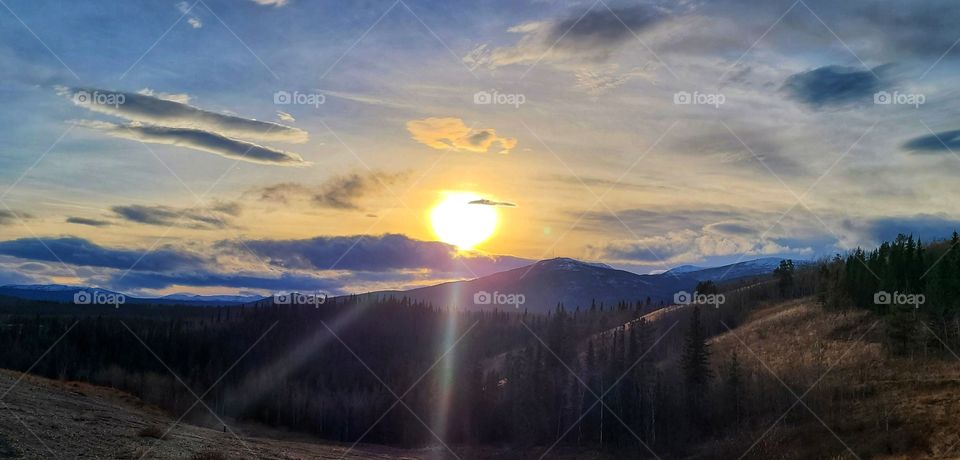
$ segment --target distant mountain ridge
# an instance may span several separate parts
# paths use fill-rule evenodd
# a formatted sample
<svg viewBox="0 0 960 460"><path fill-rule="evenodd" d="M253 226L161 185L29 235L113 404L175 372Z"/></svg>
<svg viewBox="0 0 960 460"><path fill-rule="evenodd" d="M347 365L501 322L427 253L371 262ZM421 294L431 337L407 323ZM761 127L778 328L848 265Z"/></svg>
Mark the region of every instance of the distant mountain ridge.
<svg viewBox="0 0 960 460"><path fill-rule="evenodd" d="M439 307L454 306L471 310L514 309L526 309L532 312L549 312L560 302L568 308L589 308L593 303L610 306L622 301L634 302L672 303L674 295L680 291L693 291L698 282L709 280L720 282L771 275L780 262L780 258L763 258L717 267L705 268L688 265L679 266L662 273L640 275L599 263L592 263L561 257L539 261L527 266L496 273L470 280L457 281L403 291L377 291L365 295L396 295L427 302ZM0 295L22 299L64 303L74 303L75 296L83 292L96 292L107 295L123 295L126 304L149 304L207 306L248 304L270 298L265 296L212 295L176 294L153 298L131 296L105 289L79 286L51 285L0 285ZM794 261L799 266L810 262Z"/></svg>
<svg viewBox="0 0 960 460"><path fill-rule="evenodd" d="M123 296L123 303L130 304L159 304L209 306L222 305L236 305L254 302L266 298L262 296L237 296L227 295L221 296L213 295L209 296L188 294L175 294L154 298L133 296L103 288L83 286L54 285L8 285L0 286L0 296L14 297L20 299L62 303L75 303L76 295L82 295L79 299L83 303L83 293L89 294L96 293L103 295Z"/></svg>
<svg viewBox="0 0 960 460"><path fill-rule="evenodd" d="M763 258L718 267L706 268L683 266L658 274L640 275L601 264L594 264L568 258L555 258L537 262L531 265L470 280L452 282L404 291L400 294L438 306L455 306L474 310L518 308L540 313L552 310L560 302L568 308L588 308L593 304L610 306L622 301L645 302L670 304L678 291L694 291L699 281L727 282L747 278L771 275L780 262L780 258ZM808 263L804 261L795 261L799 266Z"/></svg>

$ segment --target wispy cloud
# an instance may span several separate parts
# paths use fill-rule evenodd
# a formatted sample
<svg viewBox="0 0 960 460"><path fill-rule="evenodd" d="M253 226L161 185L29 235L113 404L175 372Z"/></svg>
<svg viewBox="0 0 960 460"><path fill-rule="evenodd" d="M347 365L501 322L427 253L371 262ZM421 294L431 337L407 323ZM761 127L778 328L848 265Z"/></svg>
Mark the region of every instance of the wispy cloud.
<svg viewBox="0 0 960 460"><path fill-rule="evenodd" d="M16 222L20 219L26 219L32 216L24 212L15 212L8 210L4 209L0 209L0 225L4 226L12 224Z"/></svg>
<svg viewBox="0 0 960 460"><path fill-rule="evenodd" d="M213 229L222 228L230 225L228 218L238 216L241 212L240 204L232 203L218 203L208 207L183 209L160 205L153 206L135 205L113 206L112 211L120 218L129 221L143 224L165 226L178 226L196 229Z"/></svg>
<svg viewBox="0 0 960 460"><path fill-rule="evenodd" d="M507 30L522 36L515 45L494 49L484 61L490 66L495 67L546 60L551 61L573 61L594 63L604 61L617 49L628 41L633 39L633 35L650 28L664 20L668 16L665 10L649 5L639 5L621 8L608 9L601 5L596 5L587 12L572 10L568 16L541 21L524 23Z"/></svg>
<svg viewBox="0 0 960 460"><path fill-rule="evenodd" d="M288 4L288 0L252 0L256 3L260 5L269 6L279 7L284 6Z"/></svg>
<svg viewBox="0 0 960 460"><path fill-rule="evenodd" d="M333 176L319 185L314 186L298 183L288 182L276 184L251 190L247 194L251 194L262 200L285 203L297 199L306 199L316 206L344 210L360 210L362 199L378 192L389 193L389 186L406 180L410 174L405 172L393 173L378 171L361 173L353 173Z"/></svg>
<svg viewBox="0 0 960 460"><path fill-rule="evenodd" d="M185 16L187 17L187 22L192 28L197 29L202 28L203 24L201 20L193 11L192 5L186 1L181 1L176 4L177 9Z"/></svg>

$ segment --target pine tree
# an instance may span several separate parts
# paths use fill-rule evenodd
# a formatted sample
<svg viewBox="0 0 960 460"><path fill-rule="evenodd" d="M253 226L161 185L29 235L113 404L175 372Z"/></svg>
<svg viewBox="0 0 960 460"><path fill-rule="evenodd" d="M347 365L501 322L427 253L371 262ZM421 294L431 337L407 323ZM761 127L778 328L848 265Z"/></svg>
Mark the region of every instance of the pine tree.
<svg viewBox="0 0 960 460"><path fill-rule="evenodd" d="M713 375L709 362L710 352L705 330L701 321L700 306L695 306L692 311L689 327L687 331L681 362L684 378L688 416L688 420L701 420L705 418L705 402L710 381ZM696 424L691 427L691 433L696 433L702 427Z"/></svg>

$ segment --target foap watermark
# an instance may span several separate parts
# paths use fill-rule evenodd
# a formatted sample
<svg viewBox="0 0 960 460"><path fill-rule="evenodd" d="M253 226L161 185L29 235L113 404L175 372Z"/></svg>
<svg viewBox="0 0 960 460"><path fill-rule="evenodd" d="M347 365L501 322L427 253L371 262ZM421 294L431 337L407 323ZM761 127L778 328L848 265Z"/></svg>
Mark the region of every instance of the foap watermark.
<svg viewBox="0 0 960 460"><path fill-rule="evenodd" d="M328 294L322 291L318 291L314 293L286 292L279 292L274 294L273 298L274 304L285 305L312 305L317 308L326 303L328 298Z"/></svg>
<svg viewBox="0 0 960 460"><path fill-rule="evenodd" d="M890 293L886 291L879 291L874 293L874 305L884 305L913 306L917 308L924 304L926 299L924 294L909 294L897 292Z"/></svg>
<svg viewBox="0 0 960 460"><path fill-rule="evenodd" d="M280 90L273 93L273 100L275 105L311 105L318 109L320 105L324 104L326 99L324 94L318 91L310 92L305 92L295 91L291 92L283 90Z"/></svg>
<svg viewBox="0 0 960 460"><path fill-rule="evenodd" d="M725 95L718 93L703 93L696 91L692 93L685 91L680 91L675 93L674 92L673 100L675 105L711 105L718 109L720 105L724 104L726 100Z"/></svg>
<svg viewBox="0 0 960 460"><path fill-rule="evenodd" d="M98 90L92 91L81 90L73 93L73 102L78 105L97 105L118 107L124 104L126 98L125 94L116 92L103 92Z"/></svg>
<svg viewBox="0 0 960 460"><path fill-rule="evenodd" d="M474 104L481 105L512 105L516 108L525 103L526 99L524 94L514 93L501 93L494 89L487 91L479 91L473 94Z"/></svg>
<svg viewBox="0 0 960 460"><path fill-rule="evenodd" d="M725 298L724 294L704 294L697 292L690 293L685 291L679 291L674 294L674 303L678 305L711 305L718 309L725 302Z"/></svg>
<svg viewBox="0 0 960 460"><path fill-rule="evenodd" d="M926 99L925 95L920 93L901 93L897 91L890 93L886 91L880 91L874 94L874 104L879 105L911 105L917 108L925 103Z"/></svg>
<svg viewBox="0 0 960 460"><path fill-rule="evenodd" d="M74 294L73 303L77 305L112 305L117 308L126 302L126 298L124 294L116 293L108 291L92 290L80 290Z"/></svg>
<svg viewBox="0 0 960 460"><path fill-rule="evenodd" d="M479 291L474 294L473 299L475 305L511 305L518 309L521 305L525 304L525 294L509 293L501 293L497 291L491 293L487 291Z"/></svg>

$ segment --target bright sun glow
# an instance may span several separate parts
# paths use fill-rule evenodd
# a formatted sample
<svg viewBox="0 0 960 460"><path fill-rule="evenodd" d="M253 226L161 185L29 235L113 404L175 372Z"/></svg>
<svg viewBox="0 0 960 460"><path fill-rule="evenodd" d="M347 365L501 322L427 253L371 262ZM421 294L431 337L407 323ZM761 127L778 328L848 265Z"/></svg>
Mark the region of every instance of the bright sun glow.
<svg viewBox="0 0 960 460"><path fill-rule="evenodd" d="M470 201L481 199L478 195L466 192L455 192L449 194L430 211L430 219L434 232L441 241L454 245L461 249L470 249L489 238L495 232L498 221L498 210L493 206L469 204Z"/></svg>

